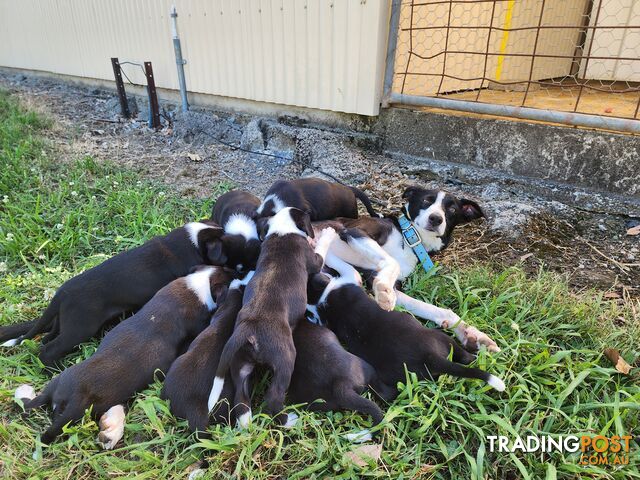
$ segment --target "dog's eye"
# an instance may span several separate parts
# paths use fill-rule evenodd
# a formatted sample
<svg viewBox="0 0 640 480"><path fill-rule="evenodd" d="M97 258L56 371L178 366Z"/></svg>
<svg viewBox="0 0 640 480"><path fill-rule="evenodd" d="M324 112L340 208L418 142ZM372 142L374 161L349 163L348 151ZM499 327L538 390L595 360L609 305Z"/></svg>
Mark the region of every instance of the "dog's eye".
<svg viewBox="0 0 640 480"><path fill-rule="evenodd" d="M451 214L453 214L457 211L456 210L455 206L450 206L452 207L448 207L450 208L448 209Z"/></svg>

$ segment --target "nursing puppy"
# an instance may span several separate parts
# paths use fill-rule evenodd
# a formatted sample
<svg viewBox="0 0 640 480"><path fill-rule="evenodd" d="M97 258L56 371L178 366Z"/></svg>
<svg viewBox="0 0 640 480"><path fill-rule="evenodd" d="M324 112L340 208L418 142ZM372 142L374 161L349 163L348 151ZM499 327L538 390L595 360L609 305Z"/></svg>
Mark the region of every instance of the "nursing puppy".
<svg viewBox="0 0 640 480"><path fill-rule="evenodd" d="M334 333L325 327L303 320L297 326L293 334L296 356L295 365L287 396L290 404L308 403L307 409L314 411L353 410L366 415L371 415L373 427L383 421L384 414L375 403L361 396L366 389L377 384L377 377L374 368L365 361L345 350ZM350 434L348 438L361 441L372 438L367 430L356 434Z"/></svg>
<svg viewBox="0 0 640 480"><path fill-rule="evenodd" d="M416 373L419 379L436 379L442 373L460 377L481 379L497 390L502 391L506 388L502 380L480 369L463 366L473 361L475 357L465 350L452 338L440 330L426 328L410 314L396 311L388 312L379 307L354 280L358 272L331 279L318 275L310 280L310 289L317 293L310 295L310 302L320 295L315 308L320 321L332 329L348 351L370 363L376 371L378 380L384 385L378 393L386 400L392 400L397 394L395 387L397 383L405 380L405 364L408 371ZM447 359L452 351L453 362Z"/></svg>
<svg viewBox="0 0 640 480"><path fill-rule="evenodd" d="M218 298L219 306L211 320L210 325L203 330L190 345L188 351L176 359L169 370L165 379L161 398L169 400L172 413L176 416L187 420L191 431L205 431L211 421L218 423L230 423L232 414L230 407L233 397L233 385L228 376L220 398L210 415L207 403L213 380L223 349L233 331L237 315L241 308L245 286L253 275L252 271L241 280L237 279L232 281L226 294Z"/></svg>
<svg viewBox="0 0 640 480"><path fill-rule="evenodd" d="M189 273L192 267L205 263L220 264L224 248L220 240L223 230L212 222L191 222L163 236L156 237L136 248L122 252L98 265L65 282L57 291L43 315L36 321L0 328L0 341L4 341L3 346L13 346L40 333L49 332L43 339L39 356L44 365L51 366L79 344L92 338L108 323L129 312L137 310L153 297L155 293L170 282Z"/></svg>
<svg viewBox="0 0 640 480"><path fill-rule="evenodd" d="M155 370L167 371L177 356L184 350L191 340L205 328L216 305L216 299L227 287L232 279L232 271L219 267L197 267L197 271L187 276L175 280L160 290L138 313L119 324L106 334L96 352L88 359L65 370L51 381L40 395L24 404L26 410L49 404L53 407L52 424L42 436L42 442L48 444L60 434L64 425L81 418L87 408L93 406L92 414L98 419L113 407L125 403L132 395L153 383ZM106 432L99 435L99 440L108 448L112 448L120 438L113 438Z"/></svg>
<svg viewBox="0 0 640 480"><path fill-rule="evenodd" d="M251 419L249 388L250 377L256 365L264 365L274 373L265 396L265 405L267 413L274 415L282 410L286 393L294 367L296 353L291 332L304 315L307 302L307 284L309 275L318 273L322 267L326 251L335 234L333 230L323 231L319 236L315 252L311 247L307 235L314 237L309 215L295 208L284 208L268 221L268 228L254 276L247 285L243 299L243 306L238 315L234 331L224 348L209 397L208 406L210 411L218 401L224 388L226 374L230 372L235 389L234 408L238 409L238 424L245 427ZM284 424L286 415L281 415L276 420Z"/></svg>
<svg viewBox="0 0 640 480"><path fill-rule="evenodd" d="M332 219L338 217L358 218L357 198L363 203L368 213L373 217L379 217L373 208L369 199L364 192L356 188L330 182L316 178L301 178L288 181L282 180L275 182L267 192L263 202L258 209L258 215L268 217L273 215L285 207L293 207L309 212L312 221Z"/></svg>
<svg viewBox="0 0 640 480"><path fill-rule="evenodd" d="M247 191L239 190L233 190L222 195L217 199L212 212L212 220L223 227L225 233L221 238L225 259L225 264L240 271L254 269L260 252L260 242L256 224L257 210L260 205L260 199Z"/></svg>

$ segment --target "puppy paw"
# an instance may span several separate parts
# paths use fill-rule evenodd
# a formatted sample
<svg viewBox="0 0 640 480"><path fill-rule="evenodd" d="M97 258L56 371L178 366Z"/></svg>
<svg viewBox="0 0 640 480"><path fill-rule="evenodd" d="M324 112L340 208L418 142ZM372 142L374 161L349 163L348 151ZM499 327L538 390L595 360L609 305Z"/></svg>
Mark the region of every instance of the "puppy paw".
<svg viewBox="0 0 640 480"><path fill-rule="evenodd" d="M242 414L237 418L236 427L238 429L246 429L250 424L252 419L252 415L251 410L248 410L248 411Z"/></svg>
<svg viewBox="0 0 640 480"><path fill-rule="evenodd" d="M477 351L483 344L489 352L495 353L500 352L500 349L494 341L486 334L475 327L466 325L462 325L456 333L465 348L470 351Z"/></svg>
<svg viewBox="0 0 640 480"><path fill-rule="evenodd" d="M396 304L396 294L394 288L376 279L373 283L373 287L374 295L376 301L381 308L387 311L390 311L394 309Z"/></svg>
<svg viewBox="0 0 640 480"><path fill-rule="evenodd" d="M123 405L115 405L102 415L99 421L100 432L99 432L97 441L101 445L103 449L108 450L113 449L123 436L124 435L125 413Z"/></svg>
<svg viewBox="0 0 640 480"><path fill-rule="evenodd" d="M284 427L289 428L290 428L294 427L297 423L299 419L299 416L295 413L292 412L287 414L287 419L285 423L284 422Z"/></svg>
<svg viewBox="0 0 640 480"><path fill-rule="evenodd" d="M34 388L30 385L25 384L21 385L15 390L14 396L14 400L23 402L33 400L36 396Z"/></svg>
<svg viewBox="0 0 640 480"><path fill-rule="evenodd" d="M200 478L204 475L206 471L204 469L198 468L196 469L195 469L189 473L188 480L194 480Z"/></svg>

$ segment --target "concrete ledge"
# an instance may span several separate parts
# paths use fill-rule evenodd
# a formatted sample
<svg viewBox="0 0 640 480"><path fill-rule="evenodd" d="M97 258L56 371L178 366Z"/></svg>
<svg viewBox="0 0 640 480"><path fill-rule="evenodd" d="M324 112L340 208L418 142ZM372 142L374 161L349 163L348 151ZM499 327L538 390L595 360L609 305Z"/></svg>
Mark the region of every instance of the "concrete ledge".
<svg viewBox="0 0 640 480"><path fill-rule="evenodd" d="M382 111L378 128L384 138L384 149L392 155L409 156L415 160L419 158L489 169L512 176L537 179L569 186L576 186L610 195L629 197L633 205L640 196L640 137L636 136L540 124L450 115L399 108L392 108Z"/></svg>

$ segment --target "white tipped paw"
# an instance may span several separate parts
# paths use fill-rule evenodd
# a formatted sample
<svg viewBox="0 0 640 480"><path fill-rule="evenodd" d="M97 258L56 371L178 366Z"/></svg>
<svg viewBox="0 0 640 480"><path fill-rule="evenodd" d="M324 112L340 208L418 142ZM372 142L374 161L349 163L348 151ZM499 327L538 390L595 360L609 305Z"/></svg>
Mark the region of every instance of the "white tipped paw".
<svg viewBox="0 0 640 480"><path fill-rule="evenodd" d="M466 349L473 351L478 351L483 344L489 352L493 352L495 353L500 352L500 349L494 341L486 334L475 327L466 325L462 325L455 331L458 337Z"/></svg>
<svg viewBox="0 0 640 480"><path fill-rule="evenodd" d="M19 400L23 402L26 400L33 400L36 396L35 390L31 385L23 384L18 387L15 391L14 398L17 402Z"/></svg>
<svg viewBox="0 0 640 480"><path fill-rule="evenodd" d="M248 411L240 415L237 420L236 427L239 429L243 429L247 428L250 424L252 419L252 415L251 410L248 410Z"/></svg>
<svg viewBox="0 0 640 480"><path fill-rule="evenodd" d="M19 344L20 342L20 338L15 338L5 341L4 343L0 344L0 346L5 347L13 347Z"/></svg>
<svg viewBox="0 0 640 480"><path fill-rule="evenodd" d="M205 474L205 470L200 468L197 468L190 473L188 477L188 480L193 480L197 479L201 477Z"/></svg>
<svg viewBox="0 0 640 480"><path fill-rule="evenodd" d="M373 283L373 288L375 299L379 306L386 311L390 311L394 309L396 304L396 294L394 288L376 279L375 279Z"/></svg>
<svg viewBox="0 0 640 480"><path fill-rule="evenodd" d="M125 415L124 407L121 405L115 405L102 415L99 421L100 432L99 432L97 441L101 445L103 449L108 450L113 449L123 436L124 435Z"/></svg>
<svg viewBox="0 0 640 480"><path fill-rule="evenodd" d="M345 439L353 443L363 443L369 441L373 439L371 432L367 429L365 429L360 431L344 435Z"/></svg>
<svg viewBox="0 0 640 480"><path fill-rule="evenodd" d="M287 419L283 427L290 428L294 427L297 423L299 419L299 416L295 413L292 412L287 414Z"/></svg>

